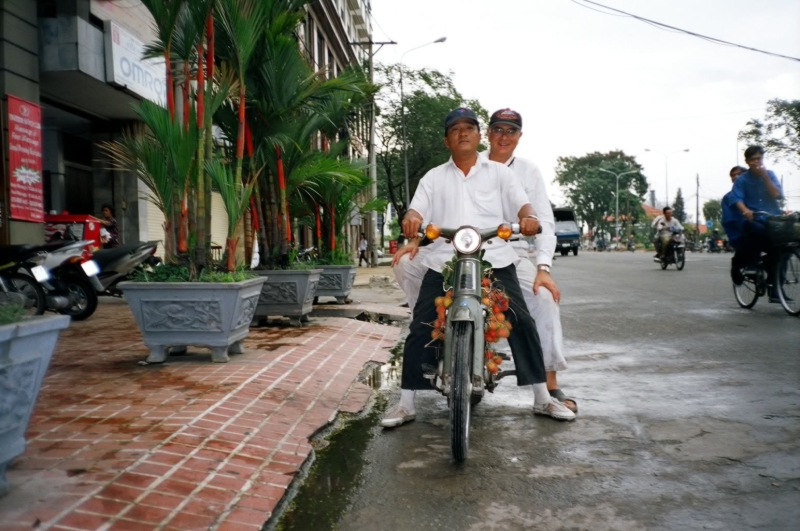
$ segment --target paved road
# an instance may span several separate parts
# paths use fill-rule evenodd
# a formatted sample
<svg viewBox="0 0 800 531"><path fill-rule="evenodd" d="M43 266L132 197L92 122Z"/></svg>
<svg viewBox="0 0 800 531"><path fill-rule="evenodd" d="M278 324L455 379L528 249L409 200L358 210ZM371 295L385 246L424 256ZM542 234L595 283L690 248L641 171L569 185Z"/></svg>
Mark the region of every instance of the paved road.
<svg viewBox="0 0 800 531"><path fill-rule="evenodd" d="M457 467L450 459L445 399L432 393L419 394L417 422L377 435L365 455L369 463L362 483L336 528L340 531L383 530L624 530L746 529L797 530L800 519L800 319L787 316L778 306L759 302L754 311L738 310L726 274L729 255L689 255L685 271L661 271L646 253L585 253L556 260L555 273L565 295L562 310L570 370L562 373L562 386L580 400L580 417L567 425L531 415L531 390L516 388L511 378L474 411L469 462Z"/></svg>

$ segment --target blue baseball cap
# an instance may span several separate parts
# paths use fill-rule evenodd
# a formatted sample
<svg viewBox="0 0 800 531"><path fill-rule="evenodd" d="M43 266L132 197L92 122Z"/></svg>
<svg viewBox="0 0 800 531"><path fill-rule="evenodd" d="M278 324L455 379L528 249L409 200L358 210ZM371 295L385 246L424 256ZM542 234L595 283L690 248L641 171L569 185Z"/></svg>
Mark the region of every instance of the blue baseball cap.
<svg viewBox="0 0 800 531"><path fill-rule="evenodd" d="M477 126L479 126L478 118L475 112L468 108L457 108L448 114L444 121L444 134L447 135L450 127L458 121L464 119L472 121Z"/></svg>

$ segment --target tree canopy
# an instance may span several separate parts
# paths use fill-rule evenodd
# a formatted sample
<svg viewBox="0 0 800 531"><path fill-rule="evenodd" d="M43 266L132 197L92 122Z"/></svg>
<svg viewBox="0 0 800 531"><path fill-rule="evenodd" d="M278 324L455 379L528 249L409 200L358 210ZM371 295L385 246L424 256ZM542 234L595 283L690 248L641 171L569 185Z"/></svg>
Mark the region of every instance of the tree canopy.
<svg viewBox="0 0 800 531"><path fill-rule="evenodd" d="M399 215L403 216L405 209L405 184L402 145L402 119L400 101L400 69L402 69L404 98L406 114L406 137L410 192L412 198L419 181L429 170L447 161L450 155L444 144L443 120L451 110L460 107L469 107L475 111L484 127L488 122L488 113L477 101L467 99L458 92L452 80L452 74L429 69L413 70L394 64L390 65L378 65L376 69L382 88L376 99L379 107L377 138L378 187L379 197L391 201Z"/></svg>
<svg viewBox="0 0 800 531"><path fill-rule="evenodd" d="M800 168L800 100L788 100L774 99L767 102L767 111L764 120L752 119L748 121L745 127L739 134L739 140L752 144L758 144L764 146L774 157L786 159Z"/></svg>
<svg viewBox="0 0 800 531"><path fill-rule="evenodd" d="M681 188L678 188L675 200L672 206L673 211L673 215L681 224L685 223L687 218L687 214L685 208L685 203L682 192Z"/></svg>
<svg viewBox="0 0 800 531"><path fill-rule="evenodd" d="M721 204L721 200L717 199L711 199L713 200L706 201L703 206L703 215L706 220L714 222L714 227L717 228L721 227L722 209Z"/></svg>
<svg viewBox="0 0 800 531"><path fill-rule="evenodd" d="M564 188L566 197L580 219L588 225L590 231L607 230L611 227L615 209L616 177L599 169L603 169L618 173L634 170L639 172L621 176L619 184L620 195L619 199L620 217L628 223L635 222L644 216L641 204L644 200L648 187L646 179L642 172L643 167L632 157L619 150L606 153L595 152L579 157L558 157L555 182Z"/></svg>

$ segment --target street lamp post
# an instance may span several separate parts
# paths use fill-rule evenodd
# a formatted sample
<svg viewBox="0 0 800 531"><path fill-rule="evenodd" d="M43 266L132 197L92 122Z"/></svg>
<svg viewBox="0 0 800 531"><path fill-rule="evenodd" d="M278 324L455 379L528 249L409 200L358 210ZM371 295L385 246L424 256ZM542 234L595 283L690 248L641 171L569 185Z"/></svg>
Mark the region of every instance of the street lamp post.
<svg viewBox="0 0 800 531"><path fill-rule="evenodd" d="M404 163L405 187L405 208L408 209L410 202L410 190L408 164L407 158L406 135L406 125L404 101L403 72L403 60L406 54L410 52L432 44L445 42L448 37L440 37L438 39L408 50L402 55L398 64L400 75L401 118L402 128L402 144Z"/></svg>
<svg viewBox="0 0 800 531"><path fill-rule="evenodd" d="M615 200L616 204L615 211L615 228L616 236L621 240L619 232L619 178L624 175L638 173L640 170L632 170L620 173L619 174L603 168L597 168L602 172L608 173L616 177L616 193Z"/></svg>
<svg viewBox="0 0 800 531"><path fill-rule="evenodd" d="M663 155L665 160L665 191L666 195L665 199L667 207L669 204L668 181L668 157L673 154L684 152L689 152L691 149L683 149L669 153L665 153L661 151L645 148L645 152L653 152L658 153Z"/></svg>

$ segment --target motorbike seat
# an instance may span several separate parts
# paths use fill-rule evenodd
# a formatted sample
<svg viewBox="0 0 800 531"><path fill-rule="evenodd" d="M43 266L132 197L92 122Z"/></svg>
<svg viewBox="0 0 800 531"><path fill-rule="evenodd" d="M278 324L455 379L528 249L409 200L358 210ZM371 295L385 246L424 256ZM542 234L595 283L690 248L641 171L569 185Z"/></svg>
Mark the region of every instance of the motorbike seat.
<svg viewBox="0 0 800 531"><path fill-rule="evenodd" d="M53 242L40 245L23 244L19 245L0 245L0 260L4 263L15 262L19 262L23 261L30 256L38 252L51 252L70 242Z"/></svg>
<svg viewBox="0 0 800 531"><path fill-rule="evenodd" d="M101 267L112 263L130 253L142 245L139 241L138 243L128 244L116 248L99 250L93 254L93 258Z"/></svg>

